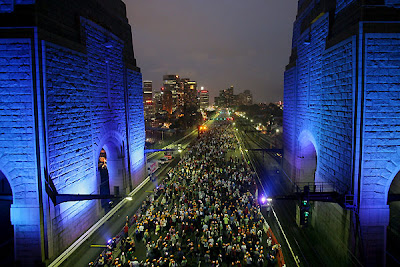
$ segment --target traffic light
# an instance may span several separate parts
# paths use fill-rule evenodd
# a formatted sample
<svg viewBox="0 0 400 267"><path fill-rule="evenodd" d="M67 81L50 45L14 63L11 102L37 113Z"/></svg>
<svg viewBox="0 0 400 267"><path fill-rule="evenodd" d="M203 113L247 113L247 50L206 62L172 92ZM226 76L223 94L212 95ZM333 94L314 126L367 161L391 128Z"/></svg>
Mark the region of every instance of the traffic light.
<svg viewBox="0 0 400 267"><path fill-rule="evenodd" d="M310 218L310 206L307 200L303 200L302 202L301 200L300 211L300 225L303 226L307 226L309 224Z"/></svg>

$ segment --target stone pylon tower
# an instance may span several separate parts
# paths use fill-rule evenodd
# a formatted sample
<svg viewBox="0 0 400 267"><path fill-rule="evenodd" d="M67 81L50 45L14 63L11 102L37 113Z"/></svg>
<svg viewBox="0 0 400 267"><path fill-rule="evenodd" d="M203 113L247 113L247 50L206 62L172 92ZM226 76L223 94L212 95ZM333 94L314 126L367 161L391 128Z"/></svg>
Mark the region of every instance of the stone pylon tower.
<svg viewBox="0 0 400 267"><path fill-rule="evenodd" d="M0 178L5 192L11 196L9 207L1 211L11 221L15 251L15 259L24 266L56 257L104 214L104 208L99 200L78 201L56 204L49 193L53 190L60 194L100 194L102 189L111 194L124 194L135 187L143 179L144 151L144 129L141 74L133 54L131 28L127 21L125 4L119 0L7 0L0 2ZM106 175L100 171L100 167L107 166Z"/></svg>
<svg viewBox="0 0 400 267"><path fill-rule="evenodd" d="M380 266L385 263L386 237L387 227L389 223L390 195L400 193L397 178L400 168L400 0L362 0L299 0L298 5L298 13L294 24L292 50L290 61L285 70L284 101L284 170L297 183L329 183L334 190L354 197L354 201L350 203L359 218L363 236L364 253L367 265Z"/></svg>

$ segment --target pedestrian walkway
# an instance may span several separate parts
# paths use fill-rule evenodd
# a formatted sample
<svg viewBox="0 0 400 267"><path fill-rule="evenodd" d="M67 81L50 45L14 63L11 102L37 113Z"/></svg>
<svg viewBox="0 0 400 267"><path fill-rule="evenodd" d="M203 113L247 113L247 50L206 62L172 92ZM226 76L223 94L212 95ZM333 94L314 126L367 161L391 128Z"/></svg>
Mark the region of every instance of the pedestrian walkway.
<svg viewBox="0 0 400 267"><path fill-rule="evenodd" d="M256 188L254 174L243 160L238 150L238 145L231 126L226 125L220 128L215 127L204 133L200 139L192 145L176 167L172 169L164 180L143 203L139 211L132 216L126 218L126 224L121 233L109 241L105 250L91 265L96 266L239 266L276 266L276 254L280 248L279 244L274 244L268 236L260 210L254 195Z"/></svg>

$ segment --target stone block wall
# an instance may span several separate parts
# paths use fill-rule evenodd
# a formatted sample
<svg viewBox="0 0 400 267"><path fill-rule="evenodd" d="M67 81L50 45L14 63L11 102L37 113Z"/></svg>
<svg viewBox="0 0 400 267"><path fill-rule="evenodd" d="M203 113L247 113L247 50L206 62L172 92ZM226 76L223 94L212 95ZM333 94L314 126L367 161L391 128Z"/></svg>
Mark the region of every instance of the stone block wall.
<svg viewBox="0 0 400 267"><path fill-rule="evenodd" d="M46 118L47 130L49 175L59 194L97 194L97 182L94 174L93 151L91 128L91 110L89 109L91 102L86 56L60 46L45 42L45 60L46 80L45 84L46 90ZM74 241L81 233L89 228L97 219L97 212L95 208L95 201L63 203L51 210L49 216L51 221L48 225L49 241L49 255L57 254Z"/></svg>
<svg viewBox="0 0 400 267"><path fill-rule="evenodd" d="M303 1L294 26L292 55L285 74L285 92L284 131L285 151L284 156L288 166L302 163L301 141L304 136L312 140L317 153L317 164L316 181L333 182L336 186L334 190L344 194L353 192L362 234L362 239L367 266L380 266L385 262L386 252L386 230L389 220L388 192L394 178L400 170L400 32L399 34L397 1L363 1L337 0L336 5L327 11L335 14L326 13L314 21L312 17L304 18L309 8L319 1ZM356 9L348 8L355 4L359 4ZM317 14L319 10L315 9L310 14ZM368 21L372 19L380 20L375 22ZM293 82L294 71L297 76ZM382 21L387 16L388 22Z"/></svg>
<svg viewBox="0 0 400 267"><path fill-rule="evenodd" d="M132 166L131 173L132 171L133 184L135 185L139 184L144 177L144 169L145 161L144 152L145 132L143 104L142 76L139 72L127 69L127 77L128 99L129 130L130 144L131 166Z"/></svg>
<svg viewBox="0 0 400 267"><path fill-rule="evenodd" d="M350 38L324 52L322 73L321 110L321 119L320 150L319 175L327 181L340 181L341 184L351 184L352 147L353 125L353 88L355 80L354 74L355 62L355 38Z"/></svg>
<svg viewBox="0 0 400 267"><path fill-rule="evenodd" d="M301 13L298 13L295 21L293 27L292 46L293 50L294 49L300 44L299 39L302 34L302 31L301 26L303 22L303 21L310 13L314 6L314 4L309 4L311 5L307 5ZM301 7L303 3L308 1L299 1L299 2L298 6Z"/></svg>
<svg viewBox="0 0 400 267"><path fill-rule="evenodd" d="M97 189L93 186L78 189L78 185L74 190L71 186L91 177L93 173L91 129L91 110L89 109L91 101L89 86L88 72L86 69L87 61L85 56L78 53L50 43L46 43L46 49L45 53L46 59L46 99L48 147L49 163L49 174L59 193L70 193L70 190L81 193L95 193ZM95 186L95 179L93 183Z"/></svg>
<svg viewBox="0 0 400 267"><path fill-rule="evenodd" d="M19 248L16 252L16 258L38 259L34 257L40 254L40 247L38 243L40 241L38 191L35 137L32 66L31 57L32 45L30 39L0 39L0 170L6 177L11 186L13 197L13 203L11 209L11 222L14 226L14 242Z"/></svg>
<svg viewBox="0 0 400 267"><path fill-rule="evenodd" d="M125 67L122 54L123 44L115 36L88 20L82 19L82 24L85 30L85 37L87 49L88 63L88 67L91 95L92 129L94 140L95 150L100 152L103 140L111 131L115 131L122 136L126 136L125 106L124 99L124 77Z"/></svg>
<svg viewBox="0 0 400 267"><path fill-rule="evenodd" d="M123 56L123 43L108 31L92 22L81 18L86 48L86 52L77 52L45 41L46 99L46 115L49 164L49 174L58 192L66 194L98 194L100 182L97 167L100 150L105 147L109 161L112 154L115 161L121 161L119 168L110 177L111 193L115 184L114 178L118 180L129 179L127 136L126 128L130 131L129 149L131 160L131 170L134 175L133 180L141 181L140 171L144 165L144 127L141 80L141 73L126 68ZM48 218L52 221L48 224L49 242L49 258L55 257L92 225L102 215L98 200L86 201L64 203L52 208ZM124 181L124 187L119 189L121 193L125 193L129 188L129 181ZM127 117L129 117L129 127L127 127ZM129 97L126 103L126 93Z"/></svg>
<svg viewBox="0 0 400 267"><path fill-rule="evenodd" d="M297 174L293 169L310 163L302 151L305 142L313 143L317 156L316 182L333 182L340 185L343 192L349 188L345 184L351 185L352 134L353 114L354 54L355 56L353 39L347 40L330 49L326 49L326 41L329 31L329 13L324 15L315 21L296 38L297 32L304 17L308 15L313 6L311 3L296 20L293 36L293 45L296 49L296 65L285 72L285 80L284 139L285 145L284 162L288 162L287 167L284 166L286 172L291 174L291 178L296 179L302 171L298 169ZM296 78L292 81L294 72L296 72Z"/></svg>
<svg viewBox="0 0 400 267"><path fill-rule="evenodd" d="M381 205L386 205L388 191L392 180L400 169L400 34L378 33L366 33L365 38L365 95L364 102L365 108L363 170L363 183L362 188L363 194L361 202L362 206Z"/></svg>
<svg viewBox="0 0 400 267"><path fill-rule="evenodd" d="M65 1L5 0L0 2L0 13L5 13L0 21L2 33L0 44L0 171L6 177L12 189L14 201L10 212L15 231L15 244L16 256L24 266L32 265L34 260L41 260L40 244L46 249L50 261L56 257L105 213L99 200L61 203L55 207L43 187L43 197L39 199L39 186L44 186L44 177L49 178L59 194L99 194L100 180L98 169L98 158L102 148L106 149L110 181L110 190L113 194L117 189L124 194L141 181L144 168L144 125L141 75L133 54L131 28L127 21L125 5L121 0L77 0ZM41 244L40 222L44 225L43 238L47 244ZM21 36L26 39L5 39L6 35ZM38 208L43 202L43 217ZM20 8L16 5L33 5L37 5Z"/></svg>
<svg viewBox="0 0 400 267"><path fill-rule="evenodd" d="M316 21L297 38L296 43L297 58L296 66L286 71L285 76L285 117L294 116L285 123L285 160L295 165L296 161L300 162L303 156L301 150L302 145L299 139L305 131L313 140L317 156L317 164L316 177L318 182L332 182L340 186L340 190L346 191L351 183L353 120L353 90L354 82L355 42L352 38L345 40L332 48L326 49L326 40L329 30L329 14L325 14ZM292 79L295 68L297 77L293 83ZM286 167L287 171L294 175L293 169ZM293 95L293 87L297 89ZM294 127L289 125L295 121Z"/></svg>
<svg viewBox="0 0 400 267"><path fill-rule="evenodd" d="M285 102L284 114L285 118L284 122L285 126L284 135L285 141L285 162L291 162L291 166L285 169L286 173L290 173L294 179L298 178L293 176L295 172L296 164L300 166L300 162L296 163L297 159L304 157L301 150L302 144L299 138L305 132L309 133L308 142L313 142L316 153L319 154L319 144L321 116L321 103L323 54L325 47L325 39L328 33L328 27L329 23L327 14L312 24L311 28L304 31L296 42L297 57L296 66L286 71L285 78Z"/></svg>
<svg viewBox="0 0 400 267"><path fill-rule="evenodd" d="M36 157L35 152L34 119L32 77L31 52L31 43L29 39L0 39L0 111L0 167L4 173L9 175L8 179L13 191L13 198L16 203L37 203ZM30 198L25 197L26 191L31 192ZM13 141L18 139L18 143Z"/></svg>
<svg viewBox="0 0 400 267"><path fill-rule="evenodd" d="M334 265L339 266L352 266L353 262L349 259L348 251L354 241L352 240L353 236L351 233L353 229L353 221L350 210L346 210L336 203L316 202L313 202L312 213L312 222L313 230L310 234L317 240L321 240L318 244L318 252L321 251L323 255L329 255L330 258L335 259ZM330 237L328 238L322 238L324 237Z"/></svg>

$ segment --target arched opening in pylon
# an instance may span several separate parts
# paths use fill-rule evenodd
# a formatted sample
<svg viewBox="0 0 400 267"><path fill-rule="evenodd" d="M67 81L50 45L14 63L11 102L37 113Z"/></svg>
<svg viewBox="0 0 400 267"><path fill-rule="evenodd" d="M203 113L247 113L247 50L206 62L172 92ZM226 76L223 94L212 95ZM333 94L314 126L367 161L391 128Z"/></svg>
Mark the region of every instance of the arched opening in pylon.
<svg viewBox="0 0 400 267"><path fill-rule="evenodd" d="M0 235L0 257L1 261L4 266L13 266L14 258L14 229L12 223L11 225L10 212L11 204L13 203L12 196L12 192L11 187L7 179L4 174L0 170L0 215L0 228L2 233Z"/></svg>
<svg viewBox="0 0 400 267"><path fill-rule="evenodd" d="M309 184L311 187L315 182L315 175L317 167L317 155L315 147L313 143L308 139L304 139L300 141L299 154L298 152L297 162L296 167L297 165L297 183L304 185Z"/></svg>
<svg viewBox="0 0 400 267"><path fill-rule="evenodd" d="M400 201L389 201L397 195L400 195L400 171L394 178L389 189L388 196L388 201L390 212L389 220L389 224L387 228L387 242L386 246L387 254L387 266L396 266L400 261L400 257L398 253L398 245L400 241Z"/></svg>
<svg viewBox="0 0 400 267"><path fill-rule="evenodd" d="M102 147L98 160L98 173L100 177L100 186L99 191L101 195L110 195L110 191L109 176L107 161L107 155L106 151ZM102 199L101 202L101 206L107 210L108 206L109 199Z"/></svg>
<svg viewBox="0 0 400 267"><path fill-rule="evenodd" d="M123 145L116 145L116 142L108 141L103 146L99 154L98 163L98 173L99 177L100 189L99 187L100 194L107 195L124 195L127 187L126 175L125 166L125 162ZM101 201L102 208L105 208L109 206L110 199L106 199Z"/></svg>

